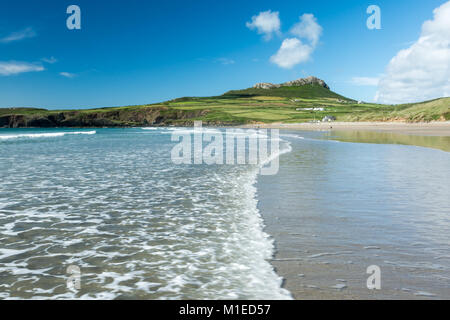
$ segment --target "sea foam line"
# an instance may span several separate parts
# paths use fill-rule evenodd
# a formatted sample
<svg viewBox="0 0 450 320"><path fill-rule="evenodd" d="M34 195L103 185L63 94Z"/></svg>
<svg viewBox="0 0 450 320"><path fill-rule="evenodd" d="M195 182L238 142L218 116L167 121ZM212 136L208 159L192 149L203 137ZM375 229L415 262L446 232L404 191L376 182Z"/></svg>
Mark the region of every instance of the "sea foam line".
<svg viewBox="0 0 450 320"><path fill-rule="evenodd" d="M252 179L249 179L248 184L244 187L252 200L253 204L251 204L252 210L255 217L261 223L256 223L260 226L259 231L264 239L263 243L259 242L261 246L266 248L268 252L264 259L264 264L267 264L271 275L266 274L266 285L270 287L269 283L278 287L278 291L273 291L272 299L293 299L291 293L286 289L282 287L283 278L278 275L273 267L270 263L269 260L273 259L275 252L275 248L274 241L269 234L264 231L265 226L263 217L258 207L257 190L256 186L259 175L258 170L254 170ZM286 147L271 155L262 161L259 166L261 168L277 158L281 157L281 155L292 152L292 146L288 141L280 139L281 141L286 143ZM257 249L261 251L261 248Z"/></svg>
<svg viewBox="0 0 450 320"><path fill-rule="evenodd" d="M38 138L42 138L61 137L67 135L91 135L96 134L96 131L81 131L77 132L64 132L44 133L27 134L7 135L0 135L0 140L18 139L23 138L29 138L33 139Z"/></svg>

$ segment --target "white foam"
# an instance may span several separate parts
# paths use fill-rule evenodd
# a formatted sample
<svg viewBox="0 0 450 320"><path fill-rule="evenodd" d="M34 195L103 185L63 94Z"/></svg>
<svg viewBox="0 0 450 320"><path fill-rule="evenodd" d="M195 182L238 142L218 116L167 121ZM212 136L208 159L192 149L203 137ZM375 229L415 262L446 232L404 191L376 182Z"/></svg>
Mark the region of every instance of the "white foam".
<svg viewBox="0 0 450 320"><path fill-rule="evenodd" d="M25 252L28 250L24 250L6 249L1 249L0 247L0 260L1 260L7 257L14 256Z"/></svg>
<svg viewBox="0 0 450 320"><path fill-rule="evenodd" d="M171 134L175 133L180 134L192 134L196 133L201 134L219 134L235 136L244 136L250 138L259 138L266 139L268 138L267 134L262 133L262 130L254 129L227 129L202 127L200 128L183 128L180 127L176 128L164 128L167 130L160 133L166 133Z"/></svg>
<svg viewBox="0 0 450 320"><path fill-rule="evenodd" d="M435 294L424 291L419 291L413 294L416 296L432 297L434 297L437 295Z"/></svg>
<svg viewBox="0 0 450 320"><path fill-rule="evenodd" d="M292 151L292 147L290 143L285 141L284 142L286 143L285 148L282 149L275 153L271 153L267 158L262 160L261 163L261 167L268 164L277 158L284 154L289 153ZM282 139L281 141L283 141Z"/></svg>
<svg viewBox="0 0 450 320"><path fill-rule="evenodd" d="M104 167L103 155L94 154L88 159L81 158L65 164L83 172L83 179L78 179L79 183L69 183L69 170L44 171L32 189L23 195L16 191L11 199L15 203L22 203L25 196L33 198L40 194L40 202L20 210L14 207L0 211L0 222L5 222L0 232L10 237L15 230L36 231L28 234L44 248L30 247L28 240L18 241L11 249L28 248L25 256L20 250L0 251L0 257L17 256L7 259L16 261L14 265L3 264L4 270L15 275L7 284L16 289L18 281L33 280L37 276L54 275L55 269L49 269L45 259L59 261L62 256L68 255L61 263L81 267L82 285L90 288L91 292L80 296L70 292L62 293L58 286L65 283L66 275L58 274L53 288L36 286L27 288L34 298L73 299L114 299L122 295L134 297L137 289L140 297L158 299L291 299L290 293L282 287L282 278L276 274L270 262L274 252L273 240L264 231L264 222L257 207L256 184L259 168L255 165L210 167L198 166L194 169L184 167L174 168L165 162L170 144L157 149L147 148L142 153L114 158L114 160L135 160L132 175L125 170L85 171L87 161L95 168ZM290 151L290 143L281 140L280 152L270 155L268 161ZM39 270L31 270L37 257L43 262ZM148 162L141 162L149 154L152 167L147 166ZM22 164L11 169L24 173ZM11 290L9 298L22 294ZM55 172L61 174L60 178L51 180ZM137 135L146 133L133 129ZM14 213L14 223L8 218ZM24 178L32 174L27 172Z"/></svg>
<svg viewBox="0 0 450 320"><path fill-rule="evenodd" d="M15 224L13 221L12 223L8 223L3 226L5 230L1 232L2 234L11 236L15 236L19 233L18 232L14 232L12 231L15 225Z"/></svg>
<svg viewBox="0 0 450 320"><path fill-rule="evenodd" d="M272 259L275 253L275 249L273 241L270 237L264 230L264 222L257 205L258 202L256 198L257 189L255 188L259 170L254 170L252 178L245 178L243 200L247 202L250 213L246 218L250 227L248 236L250 241L245 244L248 248L248 256L257 252L260 254L258 259L252 263L250 268L252 276L249 280L249 283L254 286L255 291L263 290L272 291L272 293L264 292L258 292L261 296L258 298L283 299L293 299L289 291L281 287L283 279L276 274L272 266L268 261ZM268 158L263 160L259 167L264 166L283 154L288 153L292 151L291 144L287 142L284 148L278 152L270 155ZM239 269L246 268L247 266L238 264L234 264L235 271L237 274Z"/></svg>
<svg viewBox="0 0 450 320"><path fill-rule="evenodd" d="M41 133L37 133L9 135L0 135L0 140L8 140L13 139L28 138L32 139L39 138L48 138L61 137L67 135L91 135L96 134L96 131L79 131L75 132L63 132Z"/></svg>
<svg viewBox="0 0 450 320"><path fill-rule="evenodd" d="M295 134L282 134L279 136L285 137L298 139L305 140L305 137Z"/></svg>

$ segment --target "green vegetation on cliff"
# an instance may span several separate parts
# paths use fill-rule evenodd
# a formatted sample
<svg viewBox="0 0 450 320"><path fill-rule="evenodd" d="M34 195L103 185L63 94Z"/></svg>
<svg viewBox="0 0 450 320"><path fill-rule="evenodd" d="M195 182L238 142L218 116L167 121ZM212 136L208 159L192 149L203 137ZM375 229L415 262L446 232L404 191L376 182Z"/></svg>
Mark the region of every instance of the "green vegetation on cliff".
<svg viewBox="0 0 450 320"><path fill-rule="evenodd" d="M157 104L149 105L80 110L51 110L28 108L20 108L0 109L0 127L95 127L134 126L191 125L196 120L201 120L208 125L233 125L253 123L269 123L274 122L295 123L319 120L326 116L333 116L339 121L405 121L412 122L440 120L450 120L450 98L444 98L421 103L398 105L394 106L368 103L360 103L337 94L327 88L326 84L312 83L303 85L271 85L276 87L265 88L255 87L247 89L230 91L221 96L211 97L185 97Z"/></svg>
<svg viewBox="0 0 450 320"><path fill-rule="evenodd" d="M308 85L296 86L282 86L277 88L267 89L255 88L251 88L240 90L233 90L228 92L223 95L226 97L230 97L243 98L257 96L284 97L282 98L306 98L315 99L330 98L346 100L351 100L337 94L330 90L320 85L316 84L306 84Z"/></svg>

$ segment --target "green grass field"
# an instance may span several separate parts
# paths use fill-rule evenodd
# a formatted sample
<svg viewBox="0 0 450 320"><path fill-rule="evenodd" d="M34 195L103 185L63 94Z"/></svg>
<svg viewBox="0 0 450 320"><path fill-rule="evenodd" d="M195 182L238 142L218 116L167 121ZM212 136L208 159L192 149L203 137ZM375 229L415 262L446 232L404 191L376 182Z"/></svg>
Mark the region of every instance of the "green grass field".
<svg viewBox="0 0 450 320"><path fill-rule="evenodd" d="M441 120L450 120L450 98L444 98L421 103L398 105L385 105L369 103L360 103L337 94L318 85L306 85L299 87L285 87L270 89L250 89L230 91L221 96L211 97L187 97L150 105L118 107L83 110L53 110L20 108L16 109L0 109L0 117L7 115L23 115L29 117L36 117L54 115L62 112L67 113L73 112L78 118L86 117L90 115L110 117L110 115L115 114L114 121L122 121L131 114L134 116L140 112L148 111L154 109L171 119L161 124L179 125L188 124L195 120L201 120L208 124L225 125L280 122L287 123L297 123L321 120L324 116L334 116L339 121L396 121L400 120L410 122ZM125 121L123 125L141 125L137 122ZM323 108L323 111L300 110L306 108ZM189 114L188 120L182 114ZM123 115L117 118L117 114Z"/></svg>
<svg viewBox="0 0 450 320"><path fill-rule="evenodd" d="M240 96L226 95L220 98L198 99L193 98L186 101L167 102L167 106L180 110L208 110L208 114L199 120L213 121L228 120L245 123L254 122L268 123L273 122L296 123L320 120L327 115L336 117L337 121L380 121L401 120L411 122L442 120L450 120L450 98L445 98L422 103L399 105L394 106L368 103L359 104L355 101L338 97L330 97L314 98L263 96L259 92L252 96L244 97ZM323 111L298 110L308 108L323 108Z"/></svg>

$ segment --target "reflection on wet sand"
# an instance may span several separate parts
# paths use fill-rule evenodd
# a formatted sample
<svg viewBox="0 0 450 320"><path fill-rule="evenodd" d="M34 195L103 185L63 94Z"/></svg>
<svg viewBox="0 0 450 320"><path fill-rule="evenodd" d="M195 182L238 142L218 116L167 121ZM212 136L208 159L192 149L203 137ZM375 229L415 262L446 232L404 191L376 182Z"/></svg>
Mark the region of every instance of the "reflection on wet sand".
<svg viewBox="0 0 450 320"><path fill-rule="evenodd" d="M366 143L385 144L393 144L412 145L437 149L450 152L450 136L429 136L409 135L394 133L367 131L331 131L323 136L324 138L346 142Z"/></svg>
<svg viewBox="0 0 450 320"><path fill-rule="evenodd" d="M450 250L448 237L450 233L449 168L450 153L434 149L392 144L401 142L418 144L422 141L432 142L434 147L443 146L444 139L436 137L408 137L396 134L361 132L322 132L290 131L280 135L291 142L292 152L281 157L279 174L272 176L259 176L258 181L258 204L266 225L265 231L275 238L276 254L272 262L278 274L285 279L284 286L297 299L449 299ZM370 290L367 286L369 266L378 266L381 271L381 290ZM375 143L355 143L337 142L343 140Z"/></svg>

